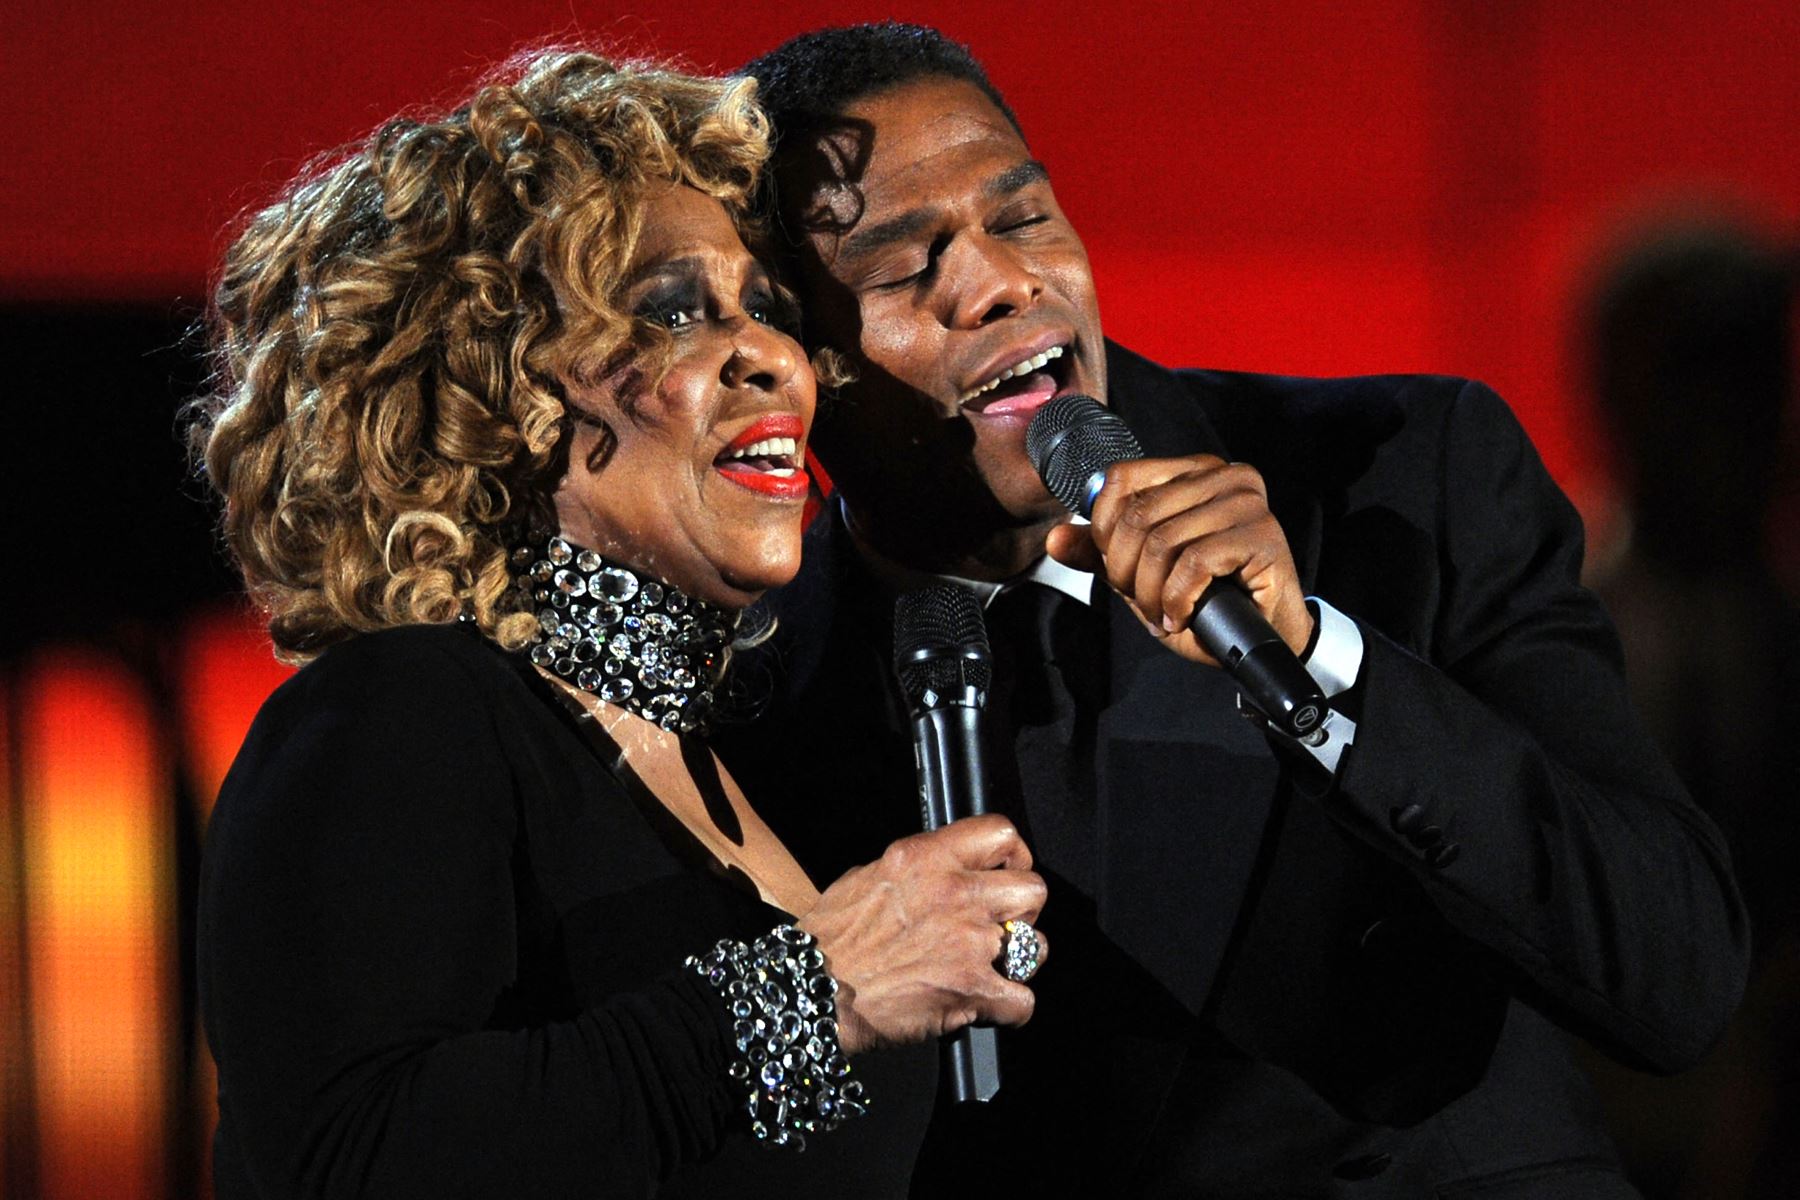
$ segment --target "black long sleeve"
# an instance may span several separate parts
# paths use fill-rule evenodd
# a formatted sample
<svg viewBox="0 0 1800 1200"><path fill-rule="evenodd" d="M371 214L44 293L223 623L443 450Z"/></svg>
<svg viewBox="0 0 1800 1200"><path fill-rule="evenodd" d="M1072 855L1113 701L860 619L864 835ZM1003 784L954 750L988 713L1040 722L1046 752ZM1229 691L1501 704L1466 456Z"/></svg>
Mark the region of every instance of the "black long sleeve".
<svg viewBox="0 0 1800 1200"><path fill-rule="evenodd" d="M332 651L285 686L261 713L222 792L206 848L199 943L202 998L221 1083L220 1191L235 1168L263 1195L646 1195L673 1166L716 1149L730 1106L723 1013L703 982L678 972L554 1020L511 1029L493 1026L520 984L518 776L490 703L495 681L476 678L451 631L417 630L362 638Z"/></svg>
<svg viewBox="0 0 1800 1200"><path fill-rule="evenodd" d="M1468 384L1440 410L1441 588L1429 663L1366 626L1362 725L1333 806L1359 833L1407 866L1452 923L1517 966L1550 1006L1622 1059L1669 1071L1693 1064L1719 1036L1741 993L1748 959L1748 933L1723 838L1683 789L1629 711L1615 636L1597 601L1577 584L1582 546L1579 523L1502 401L1480 384ZM1416 842L1394 823L1411 806L1410 826L1443 829L1441 848Z"/></svg>

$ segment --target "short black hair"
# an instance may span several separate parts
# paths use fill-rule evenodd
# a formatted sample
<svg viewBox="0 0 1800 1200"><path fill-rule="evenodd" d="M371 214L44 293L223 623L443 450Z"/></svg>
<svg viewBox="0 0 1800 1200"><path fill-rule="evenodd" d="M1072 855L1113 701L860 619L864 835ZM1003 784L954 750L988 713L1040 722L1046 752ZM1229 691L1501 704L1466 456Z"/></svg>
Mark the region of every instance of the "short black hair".
<svg viewBox="0 0 1800 1200"><path fill-rule="evenodd" d="M965 81L977 87L993 102L1023 140L1024 133L1015 114L967 47L928 27L891 21L817 30L797 36L746 64L740 72L758 80L758 99L771 121L779 141L807 133L839 116L847 106L859 99L925 78L937 77Z"/></svg>

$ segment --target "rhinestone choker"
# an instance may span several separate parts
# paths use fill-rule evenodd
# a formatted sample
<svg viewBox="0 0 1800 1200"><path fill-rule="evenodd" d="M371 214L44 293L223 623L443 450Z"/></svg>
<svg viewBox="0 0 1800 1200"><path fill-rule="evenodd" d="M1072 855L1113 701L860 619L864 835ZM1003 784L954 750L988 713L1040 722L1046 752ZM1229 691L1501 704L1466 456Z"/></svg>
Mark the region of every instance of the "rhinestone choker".
<svg viewBox="0 0 1800 1200"><path fill-rule="evenodd" d="M739 616L555 536L514 549L510 560L516 584L539 623L539 632L528 652L531 662L581 689L674 732L706 732L727 648Z"/></svg>

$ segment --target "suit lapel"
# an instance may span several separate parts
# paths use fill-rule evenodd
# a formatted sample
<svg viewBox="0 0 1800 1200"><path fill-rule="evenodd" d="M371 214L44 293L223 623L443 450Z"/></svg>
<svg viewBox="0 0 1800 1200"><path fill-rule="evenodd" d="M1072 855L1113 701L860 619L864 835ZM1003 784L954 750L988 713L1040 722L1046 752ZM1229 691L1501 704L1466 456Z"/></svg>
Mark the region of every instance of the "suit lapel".
<svg viewBox="0 0 1800 1200"><path fill-rule="evenodd" d="M1262 735L1238 714L1236 686L1222 672L1178 660L1145 631L1122 600L1108 591L1112 655L1111 702L1099 719L1097 764L1101 836L1098 908L1101 927L1197 1015L1207 1006L1250 888L1279 784L1279 769ZM1112 407L1132 426L1149 457L1172 457L1204 452L1232 460L1231 448L1208 412L1221 409L1215 397L1195 396L1184 379L1117 349L1109 359ZM1269 479L1272 508L1288 533L1306 581L1317 556L1318 507L1277 470Z"/></svg>
<svg viewBox="0 0 1800 1200"><path fill-rule="evenodd" d="M1173 372L1109 343L1110 406L1133 428L1148 457L1178 457L1201 453L1253 464L1263 476L1272 510L1287 537L1302 585L1311 593L1320 557L1322 518L1317 481L1308 478L1291 448L1280 444L1274 412L1228 385L1232 377L1215 372Z"/></svg>

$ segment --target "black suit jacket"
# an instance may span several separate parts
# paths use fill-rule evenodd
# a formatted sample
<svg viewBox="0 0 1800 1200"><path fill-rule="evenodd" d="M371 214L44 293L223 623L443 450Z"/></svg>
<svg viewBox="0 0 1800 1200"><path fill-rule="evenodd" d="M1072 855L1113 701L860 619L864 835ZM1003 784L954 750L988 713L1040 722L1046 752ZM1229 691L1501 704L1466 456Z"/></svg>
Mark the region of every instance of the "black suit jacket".
<svg viewBox="0 0 1800 1200"><path fill-rule="evenodd" d="M1112 347L1110 402L1153 457L1209 452L1259 467L1307 589L1358 621L1366 644L1360 683L1342 702L1360 727L1336 780L1326 780L1240 717L1228 679L1163 651L1112 595L1090 619L1108 649L1109 702L1081 734L1097 843L1077 889L1068 866L1038 853L1052 892L1041 923L1053 945L1032 1024L1003 1038L1003 1097L990 1110L944 1114L921 1165L921 1194L1026 1180L1125 1184L1131 1194L1630 1196L1558 1028L1578 1032L1630 1064L1668 1071L1693 1063L1719 1035L1743 987L1748 934L1721 836L1685 794L1629 713L1611 625L1577 580L1580 524L1502 402L1482 385L1437 376L1312 380L1166 369ZM774 598L780 632L740 673L742 694L764 705L758 720L724 734L726 761L822 883L917 826L909 743L888 667L891 601L867 576L836 521L811 531L801 578Z"/></svg>

